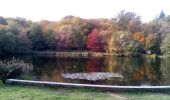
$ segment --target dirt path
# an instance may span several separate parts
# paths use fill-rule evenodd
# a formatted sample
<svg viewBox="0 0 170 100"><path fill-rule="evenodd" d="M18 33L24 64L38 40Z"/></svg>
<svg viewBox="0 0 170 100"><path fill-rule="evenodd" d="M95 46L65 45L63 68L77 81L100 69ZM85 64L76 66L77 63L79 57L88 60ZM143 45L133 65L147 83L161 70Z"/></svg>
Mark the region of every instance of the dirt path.
<svg viewBox="0 0 170 100"><path fill-rule="evenodd" d="M128 98L124 96L114 93L113 93L109 95L113 96L112 97L116 98L116 100L128 100Z"/></svg>

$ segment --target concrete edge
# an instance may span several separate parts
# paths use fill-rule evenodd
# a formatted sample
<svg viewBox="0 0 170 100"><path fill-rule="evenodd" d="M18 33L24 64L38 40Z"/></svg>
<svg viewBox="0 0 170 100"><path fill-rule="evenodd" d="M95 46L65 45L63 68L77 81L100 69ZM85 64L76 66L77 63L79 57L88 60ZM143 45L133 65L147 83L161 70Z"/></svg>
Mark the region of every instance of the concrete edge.
<svg viewBox="0 0 170 100"><path fill-rule="evenodd" d="M44 86L60 87L75 87L90 88L104 89L113 90L163 90L167 89L165 90L170 90L170 86L169 85L167 86L120 86L112 85L114 86L110 85L100 85L88 84L84 84L68 83L53 82L41 81L35 81L27 80L11 79L7 79L6 82L6 84L14 84L29 85Z"/></svg>

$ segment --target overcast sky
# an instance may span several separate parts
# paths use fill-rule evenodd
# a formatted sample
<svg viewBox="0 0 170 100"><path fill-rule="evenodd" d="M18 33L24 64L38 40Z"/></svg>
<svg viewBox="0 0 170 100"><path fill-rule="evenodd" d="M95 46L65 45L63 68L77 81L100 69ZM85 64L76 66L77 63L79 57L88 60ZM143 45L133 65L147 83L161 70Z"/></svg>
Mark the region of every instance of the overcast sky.
<svg viewBox="0 0 170 100"><path fill-rule="evenodd" d="M169 14L170 16L170 0L0 0L1 5L0 6L0 16L9 17L23 17L34 21L38 21L44 19L55 21L59 20L63 17L67 15L71 15L78 16L84 18L110 18L115 17L115 15L122 10L128 11L135 12L142 17L142 21L146 22L151 20L155 18L155 16L159 14L162 9L167 15Z"/></svg>

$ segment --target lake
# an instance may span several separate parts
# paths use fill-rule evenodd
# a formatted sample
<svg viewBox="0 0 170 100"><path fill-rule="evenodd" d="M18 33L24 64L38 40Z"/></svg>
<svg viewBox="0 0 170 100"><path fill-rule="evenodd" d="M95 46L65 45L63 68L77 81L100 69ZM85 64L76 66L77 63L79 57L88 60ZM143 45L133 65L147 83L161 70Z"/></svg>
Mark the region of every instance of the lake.
<svg viewBox="0 0 170 100"><path fill-rule="evenodd" d="M24 60L24 62L29 63L33 65L33 68L29 73L25 74L24 73L20 75L17 79L24 79L28 80L45 81L60 82L73 83L94 84L117 85L126 86L133 85L137 86L146 85L170 85L170 58L154 58L136 57L132 58L128 57L87 57L81 58L75 57L64 58L66 57L34 56L14 56L16 58L22 60ZM0 59L3 60L10 60L13 56L1 56Z"/></svg>

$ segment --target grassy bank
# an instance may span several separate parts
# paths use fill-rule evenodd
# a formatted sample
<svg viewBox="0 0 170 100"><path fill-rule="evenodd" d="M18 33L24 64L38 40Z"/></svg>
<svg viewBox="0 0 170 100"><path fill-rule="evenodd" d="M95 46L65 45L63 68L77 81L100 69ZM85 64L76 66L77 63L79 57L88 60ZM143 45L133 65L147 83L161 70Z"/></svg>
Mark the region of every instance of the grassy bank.
<svg viewBox="0 0 170 100"><path fill-rule="evenodd" d="M64 88L50 88L44 87L26 86L21 86L3 85L1 82L0 84L0 96L1 100L169 100L170 98L170 93L160 93L142 92L124 92L120 93L112 92L104 92L100 90L88 89L82 89Z"/></svg>

